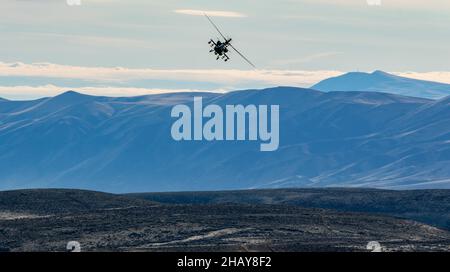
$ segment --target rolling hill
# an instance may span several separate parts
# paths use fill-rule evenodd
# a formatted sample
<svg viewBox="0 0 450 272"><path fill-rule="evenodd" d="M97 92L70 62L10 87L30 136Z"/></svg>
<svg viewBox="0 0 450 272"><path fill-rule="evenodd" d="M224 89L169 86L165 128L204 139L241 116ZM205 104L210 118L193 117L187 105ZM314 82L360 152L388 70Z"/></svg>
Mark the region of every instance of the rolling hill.
<svg viewBox="0 0 450 272"><path fill-rule="evenodd" d="M196 192L139 193L125 195L134 198L169 204L197 205L226 204L278 205L301 206L299 207L330 209L342 212L358 212L391 216L418 221L423 223L450 230L450 190L390 190L347 188L323 188L303 189L289 188L287 189L269 189L255 190Z"/></svg>

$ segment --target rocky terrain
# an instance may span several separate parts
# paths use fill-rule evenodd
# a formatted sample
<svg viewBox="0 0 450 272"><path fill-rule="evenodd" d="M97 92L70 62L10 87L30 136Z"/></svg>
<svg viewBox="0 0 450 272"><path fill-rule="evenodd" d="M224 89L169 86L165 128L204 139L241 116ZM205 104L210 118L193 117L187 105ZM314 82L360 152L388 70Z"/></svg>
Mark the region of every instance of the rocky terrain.
<svg viewBox="0 0 450 272"><path fill-rule="evenodd" d="M181 203L175 204L162 201L139 199L130 195L124 196L87 191L67 190L27 190L0 192L0 251L65 251L68 241L78 241L81 245L82 251L366 251L367 242L378 241L385 251L450 251L450 232L432 226L409 220L365 212L352 212L306 207L284 203L255 203L206 201L211 203ZM203 193L186 193L192 197L198 194L200 200ZM296 194L293 192L285 198L291 198ZM171 197L179 197L178 193Z"/></svg>
<svg viewBox="0 0 450 272"><path fill-rule="evenodd" d="M305 189L291 188L286 189L247 190L229 191L195 192L163 193L141 193L128 195L136 198L171 204L224 204L228 203L243 204L267 204L290 205L313 208L331 209L346 212L361 212L399 217L414 220L450 230L450 190L407 190L397 191L389 190L349 188Z"/></svg>

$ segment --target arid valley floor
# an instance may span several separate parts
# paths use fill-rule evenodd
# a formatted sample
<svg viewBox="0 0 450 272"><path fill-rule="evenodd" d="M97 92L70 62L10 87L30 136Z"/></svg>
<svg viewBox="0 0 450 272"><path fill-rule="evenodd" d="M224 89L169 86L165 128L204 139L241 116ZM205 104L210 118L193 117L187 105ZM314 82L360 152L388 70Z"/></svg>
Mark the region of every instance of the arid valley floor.
<svg viewBox="0 0 450 272"><path fill-rule="evenodd" d="M367 251L367 242L378 241L385 251L450 251L450 190L390 191L363 189L293 189L171 193L154 193L119 195L88 191L51 189L45 190L24 190L0 192L0 251L65 251L68 241L79 241L83 251Z"/></svg>

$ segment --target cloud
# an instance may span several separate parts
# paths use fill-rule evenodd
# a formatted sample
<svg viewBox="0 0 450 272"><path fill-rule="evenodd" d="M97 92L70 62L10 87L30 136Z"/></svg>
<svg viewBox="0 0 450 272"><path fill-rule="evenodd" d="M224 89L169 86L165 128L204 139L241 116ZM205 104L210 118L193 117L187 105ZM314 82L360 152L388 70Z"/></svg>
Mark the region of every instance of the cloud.
<svg viewBox="0 0 450 272"><path fill-rule="evenodd" d="M81 93L92 95L116 97L145 95L154 94L168 93L191 92L204 92L204 90L190 89L150 89L144 88L122 87L90 87L76 88L57 86L49 84L50 85L34 86L0 86L0 97L15 100L24 100L55 96L69 90L75 91ZM213 92L220 93L226 91L222 90L214 90Z"/></svg>
<svg viewBox="0 0 450 272"><path fill-rule="evenodd" d="M20 62L10 63L0 62L0 77L4 78L5 83L9 77L15 82L19 81L21 86L11 86L11 83L6 86L0 86L0 96L11 99L27 99L54 95L67 90L72 90L87 94L111 96L126 96L170 92L203 91L221 92L251 88L261 88L280 85L291 86L308 87L323 79L343 74L339 71L305 71L283 70L236 70L214 69L152 69L146 68L138 69L119 67L89 67L62 65L50 63L34 63L28 64ZM150 86L154 83L161 87L161 82L168 82L162 84L163 89Z"/></svg>
<svg viewBox="0 0 450 272"><path fill-rule="evenodd" d="M233 17L238 18L243 17L247 17L247 15L241 13L230 11L224 11L204 10L182 9L178 9L173 11L176 13L187 15L202 16L205 14L212 17Z"/></svg>
<svg viewBox="0 0 450 272"><path fill-rule="evenodd" d="M446 83L450 84L450 72L444 71L437 71L435 72L393 72L393 74L400 76L417 79L422 80L439 82Z"/></svg>
<svg viewBox="0 0 450 272"><path fill-rule="evenodd" d="M2 84L7 86L0 86L0 96L15 99L19 98L26 99L54 95L70 89L87 94L111 96L126 96L173 92L200 91L223 92L234 90L252 88L262 88L274 86L290 86L309 87L324 79L341 75L343 71L323 70L312 71L290 70L236 70L214 69L163 69L111 67L89 67L62 65L50 63L34 63L28 64L20 62L10 63L0 62L0 76L3 82L8 82L8 78L16 80L12 82L22 82L18 84ZM430 72L392 72L398 75L417 79L448 83L450 84L450 71L432 71ZM157 89L153 84L159 84Z"/></svg>
<svg viewBox="0 0 450 272"><path fill-rule="evenodd" d="M142 69L136 69L120 67L92 67L72 66L47 63L37 63L27 64L19 62L13 63L8 63L0 62L0 76L6 77L10 76L56 78L86 80L105 83L109 85L125 84L132 81L139 80L166 80L184 82L213 83L231 88L237 88L245 84L249 84L261 86L276 85L308 86L328 77L339 75L343 73L339 71L306 71L284 70L236 70L214 69L150 69L146 68Z"/></svg>

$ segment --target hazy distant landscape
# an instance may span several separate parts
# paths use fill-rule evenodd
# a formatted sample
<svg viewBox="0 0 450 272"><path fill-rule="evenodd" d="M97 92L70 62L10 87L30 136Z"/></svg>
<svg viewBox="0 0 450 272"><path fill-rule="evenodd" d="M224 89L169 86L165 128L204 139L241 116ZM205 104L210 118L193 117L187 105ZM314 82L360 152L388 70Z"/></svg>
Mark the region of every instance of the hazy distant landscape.
<svg viewBox="0 0 450 272"><path fill-rule="evenodd" d="M344 82L360 82L361 91L342 91L328 92L290 87L280 87L261 90L247 90L225 93L182 93L127 97L101 97L69 92L53 97L29 101L0 101L0 189L43 188L53 187L86 189L113 192L137 192L299 187L366 187L392 189L450 189L450 96L436 100L386 93L398 89L392 81L423 93L439 90L442 96L444 87L449 85L407 79L377 72L372 74L350 73L342 79L330 79L338 89ZM204 104L280 105L280 146L276 152L260 152L257 141L231 141L214 142L202 141L178 142L171 139L170 128L175 119L170 117L170 109L177 104L192 105L194 96L202 96ZM330 88L330 80L318 85Z"/></svg>
<svg viewBox="0 0 450 272"><path fill-rule="evenodd" d="M448 85L402 78L378 71L373 73L352 73L323 81L313 87L321 90L286 87L220 93L180 93L125 97L90 96L71 91L52 97L26 101L0 100L0 190L34 188L26 190L0 191L0 251L65 251L68 241L78 241L85 251L367 251L367 242L374 241L381 243L384 251L450 251L450 96L445 96ZM178 103L192 105L194 96L202 96L204 104L280 105L280 148L274 152L260 152L256 142L243 141L239 142L176 142L170 136L170 109ZM348 91L346 86L353 82L357 91ZM419 92L423 97L411 97Z"/></svg>

